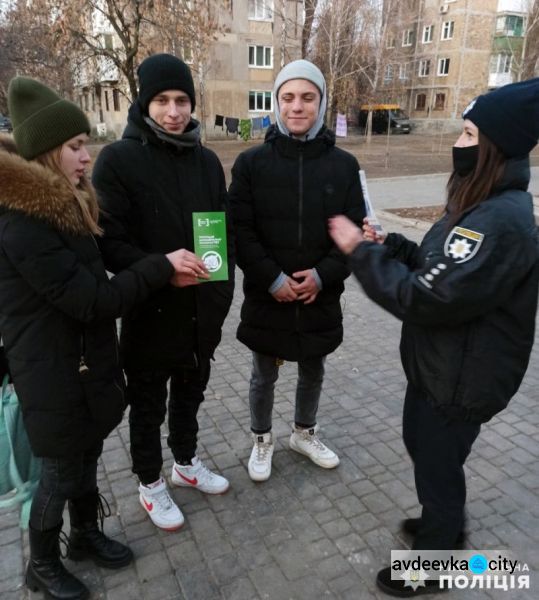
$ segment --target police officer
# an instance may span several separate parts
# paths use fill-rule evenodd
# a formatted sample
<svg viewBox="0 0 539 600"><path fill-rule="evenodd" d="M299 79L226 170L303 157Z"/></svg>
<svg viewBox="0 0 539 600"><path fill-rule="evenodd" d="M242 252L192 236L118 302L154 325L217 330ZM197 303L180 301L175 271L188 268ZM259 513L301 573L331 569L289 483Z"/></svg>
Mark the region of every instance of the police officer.
<svg viewBox="0 0 539 600"><path fill-rule="evenodd" d="M421 518L404 520L403 529L415 536L413 549L453 549L462 539L466 490L463 466L482 425L506 407L523 380L533 343L539 274L536 228L531 195L527 192L530 176L528 155L539 138L539 78L506 86L475 99L463 112L463 131L453 148L454 170L449 180L445 214L426 235L420 246L397 234L378 237L367 223L363 232L342 216L330 220L330 232L338 246L350 257L351 268L370 298L402 320L401 356L408 383L404 407L403 438L414 465L416 488L422 509ZM412 596L425 589L405 587L405 581L392 580L390 567L378 572L377 585L391 595Z"/></svg>

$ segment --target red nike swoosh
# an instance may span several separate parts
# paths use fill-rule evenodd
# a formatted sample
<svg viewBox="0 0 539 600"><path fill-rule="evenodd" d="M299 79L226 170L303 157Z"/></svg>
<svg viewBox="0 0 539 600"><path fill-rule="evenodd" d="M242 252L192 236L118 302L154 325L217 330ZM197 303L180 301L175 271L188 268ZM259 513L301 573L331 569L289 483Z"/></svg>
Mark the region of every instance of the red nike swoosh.
<svg viewBox="0 0 539 600"><path fill-rule="evenodd" d="M196 477L192 479L189 478L184 475L175 467L174 467L177 474L185 481L189 484L195 486L198 484L198 481Z"/></svg>
<svg viewBox="0 0 539 600"><path fill-rule="evenodd" d="M147 503L145 499L143 497L143 503L147 510L151 512L153 509L153 503Z"/></svg>

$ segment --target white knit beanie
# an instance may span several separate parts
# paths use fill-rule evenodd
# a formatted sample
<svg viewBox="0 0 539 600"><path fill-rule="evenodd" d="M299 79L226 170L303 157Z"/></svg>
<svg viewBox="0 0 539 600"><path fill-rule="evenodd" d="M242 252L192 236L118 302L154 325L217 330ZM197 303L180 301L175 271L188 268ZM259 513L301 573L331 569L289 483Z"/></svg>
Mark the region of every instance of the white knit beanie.
<svg viewBox="0 0 539 600"><path fill-rule="evenodd" d="M310 140L314 138L323 126L327 103L326 83L323 75L319 68L311 62L303 59L292 62L286 65L278 74L274 85L274 110L276 122L280 131L285 135L290 135L290 132L284 124L280 116L280 110L278 100L278 93L280 88L285 82L296 79L303 79L311 82L319 89L321 96L317 120L313 126L306 134L305 139Z"/></svg>

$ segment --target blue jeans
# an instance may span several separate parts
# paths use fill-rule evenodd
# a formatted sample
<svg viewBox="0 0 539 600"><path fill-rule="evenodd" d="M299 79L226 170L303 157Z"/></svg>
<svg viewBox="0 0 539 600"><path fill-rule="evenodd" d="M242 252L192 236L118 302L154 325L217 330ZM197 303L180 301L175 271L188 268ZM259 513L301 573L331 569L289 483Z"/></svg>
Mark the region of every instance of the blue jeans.
<svg viewBox="0 0 539 600"><path fill-rule="evenodd" d="M86 452L63 458L43 458L41 477L32 502L30 517L30 525L34 530L43 531L54 529L62 520L62 516L66 501L79 498L93 492L97 489L97 464L103 448L103 442L100 442Z"/></svg>
<svg viewBox="0 0 539 600"><path fill-rule="evenodd" d="M270 431L272 426L272 414L275 383L278 378L278 366L276 357L272 357L253 352L253 366L250 384L249 397L251 416L251 430L255 433L262 434ZM324 375L325 356L298 360L298 379L296 391L295 416L295 424L300 427L307 428L313 427L316 423L316 418Z"/></svg>

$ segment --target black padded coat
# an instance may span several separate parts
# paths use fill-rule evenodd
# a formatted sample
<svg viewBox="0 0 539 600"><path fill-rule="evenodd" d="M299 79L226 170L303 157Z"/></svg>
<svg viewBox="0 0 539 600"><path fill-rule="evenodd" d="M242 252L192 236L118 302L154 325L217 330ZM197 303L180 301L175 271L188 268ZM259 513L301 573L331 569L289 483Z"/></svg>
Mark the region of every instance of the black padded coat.
<svg viewBox="0 0 539 600"><path fill-rule="evenodd" d="M526 192L530 175L528 158L508 160L503 180L491 197L464 212L457 223L449 226L447 214L431 228L419 246L400 235L390 233L384 245L366 242L359 245L350 259L353 270L369 297L402 320L401 359L409 382L422 391L437 410L448 417L480 423L487 421L504 408L518 389L527 368L534 338L539 276L537 233L531 195Z"/></svg>
<svg viewBox="0 0 539 600"><path fill-rule="evenodd" d="M328 217L343 213L359 225L366 213L358 174L359 166L355 157L335 146L335 135L324 127L314 140L303 142L283 135L272 125L266 136L265 143L246 151L239 156L232 170L232 181L229 192L236 231L238 264L244 273L244 300L241 311L241 321L237 334L238 339L254 351L292 361L329 354L339 346L343 337L340 297L344 289L344 281L349 274L345 258L334 245L328 234ZM290 277L294 272L316 268L323 285L312 305L301 302L280 303L267 291L282 271Z"/></svg>
<svg viewBox="0 0 539 600"><path fill-rule="evenodd" d="M199 144L194 147L181 149L159 139L143 119L137 102L130 109L128 125L121 140L104 148L98 157L93 172L93 181L103 213L101 223L106 235L98 240L106 268L112 272L117 272L152 252L170 252L182 247L193 252L192 212L221 211L228 212L228 201L223 170L215 153ZM122 321L121 348L126 369L172 369L179 366L195 366L198 359L209 360L221 339L221 329L231 304L234 286L234 257L231 224L228 217L228 252L229 280L179 288L168 285L153 295Z"/></svg>
<svg viewBox="0 0 539 600"><path fill-rule="evenodd" d="M104 439L121 420L125 406L123 377L118 356L115 318L129 311L152 291L166 284L173 274L173 268L164 255L152 255L136 263L112 279L108 279L96 242L85 226L80 209L68 184L52 171L36 163L29 162L15 154L8 142L1 142L0 154L0 326L11 373L23 412L23 418L35 456L68 457L84 451Z"/></svg>

